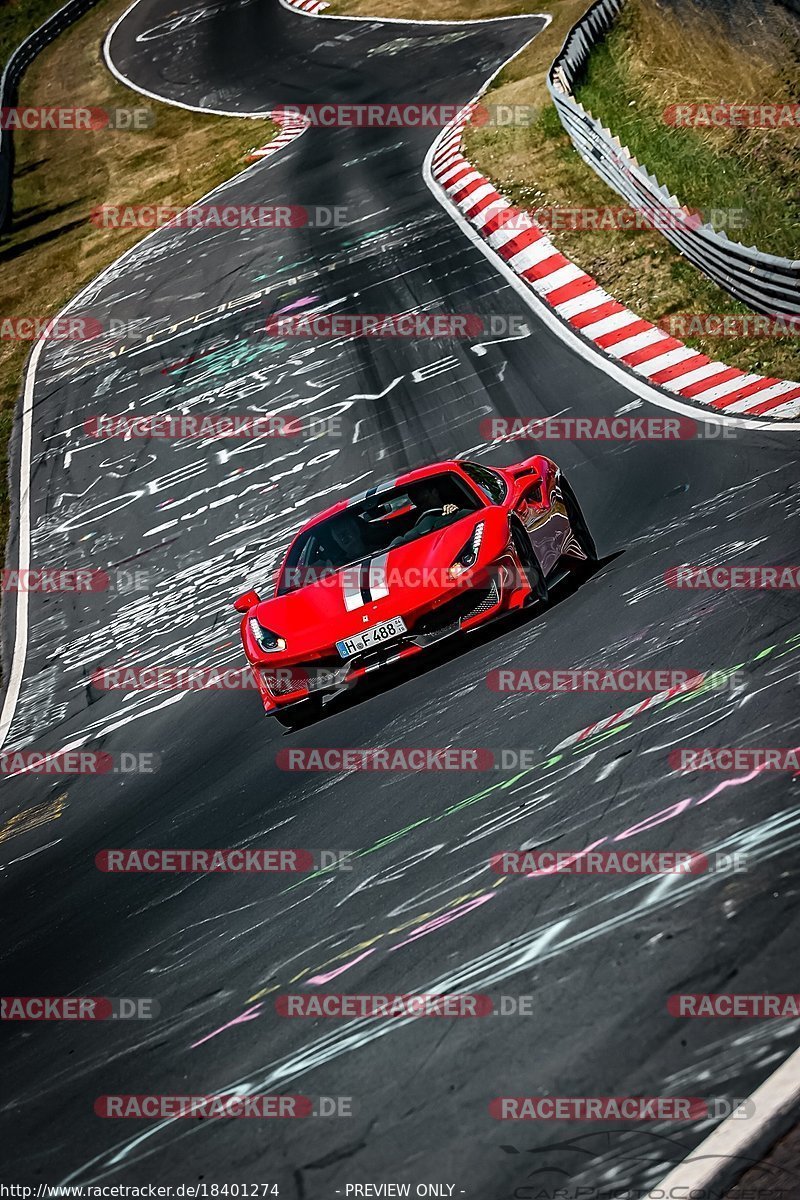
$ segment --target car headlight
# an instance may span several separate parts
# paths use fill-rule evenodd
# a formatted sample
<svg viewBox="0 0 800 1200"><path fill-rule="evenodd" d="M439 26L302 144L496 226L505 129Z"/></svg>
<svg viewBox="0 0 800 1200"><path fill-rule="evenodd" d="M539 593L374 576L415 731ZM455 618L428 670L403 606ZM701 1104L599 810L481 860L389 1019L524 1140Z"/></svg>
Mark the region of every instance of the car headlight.
<svg viewBox="0 0 800 1200"><path fill-rule="evenodd" d="M255 617L251 617L248 622L250 632L256 643L263 652L277 652L286 650L286 644L285 640L264 627L259 622Z"/></svg>
<svg viewBox="0 0 800 1200"><path fill-rule="evenodd" d="M467 542L462 549L449 569L449 573L452 578L457 578L472 567L477 561L484 530L484 523L482 522L476 526Z"/></svg>

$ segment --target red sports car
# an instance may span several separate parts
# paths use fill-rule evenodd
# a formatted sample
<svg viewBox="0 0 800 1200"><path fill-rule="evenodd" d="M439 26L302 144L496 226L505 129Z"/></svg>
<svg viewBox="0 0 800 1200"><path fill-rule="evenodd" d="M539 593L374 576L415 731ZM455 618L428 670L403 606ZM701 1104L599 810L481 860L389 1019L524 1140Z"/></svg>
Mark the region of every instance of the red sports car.
<svg viewBox="0 0 800 1200"><path fill-rule="evenodd" d="M447 637L469 631L529 602L547 602L548 578L562 566L578 570L597 560L595 545L573 491L554 461L538 454L512 467L497 468L462 460L448 461L417 469L331 507L307 523L297 534L283 559L272 598L264 600L253 590L235 599L234 608L243 615L240 634L266 710L291 729L318 715L323 703L373 671L416 654Z"/></svg>

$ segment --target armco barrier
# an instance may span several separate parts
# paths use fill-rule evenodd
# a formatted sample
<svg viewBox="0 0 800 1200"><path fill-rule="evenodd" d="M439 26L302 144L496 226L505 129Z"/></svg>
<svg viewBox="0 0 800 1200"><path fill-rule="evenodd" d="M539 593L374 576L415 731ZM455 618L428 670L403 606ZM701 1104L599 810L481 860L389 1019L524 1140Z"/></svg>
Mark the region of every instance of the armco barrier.
<svg viewBox="0 0 800 1200"><path fill-rule="evenodd" d="M98 0L71 0L57 11L22 42L12 54L5 66L0 83L0 108L12 107L17 103L19 83L25 71L39 52L65 29L94 5ZM13 134L0 128L0 232L7 232L11 225L13 208L13 183L14 157Z"/></svg>
<svg viewBox="0 0 800 1200"><path fill-rule="evenodd" d="M647 212L681 253L717 284L757 312L769 314L800 314L800 261L782 258L739 244L707 224L695 226L676 222L674 214L683 205L643 167L625 146L575 99L573 87L581 76L593 47L602 40L622 9L626 0L597 0L571 30L548 75L548 87L562 123L581 157L609 186L639 210Z"/></svg>

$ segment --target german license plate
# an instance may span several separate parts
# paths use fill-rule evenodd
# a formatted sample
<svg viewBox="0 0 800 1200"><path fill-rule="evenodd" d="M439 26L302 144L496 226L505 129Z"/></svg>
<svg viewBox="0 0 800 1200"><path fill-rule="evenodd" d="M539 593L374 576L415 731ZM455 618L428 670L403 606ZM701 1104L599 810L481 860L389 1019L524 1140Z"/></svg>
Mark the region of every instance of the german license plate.
<svg viewBox="0 0 800 1200"><path fill-rule="evenodd" d="M384 643L406 632L406 625L402 618L398 617L366 629L353 637L344 639L336 643L336 647L341 657L345 659Z"/></svg>

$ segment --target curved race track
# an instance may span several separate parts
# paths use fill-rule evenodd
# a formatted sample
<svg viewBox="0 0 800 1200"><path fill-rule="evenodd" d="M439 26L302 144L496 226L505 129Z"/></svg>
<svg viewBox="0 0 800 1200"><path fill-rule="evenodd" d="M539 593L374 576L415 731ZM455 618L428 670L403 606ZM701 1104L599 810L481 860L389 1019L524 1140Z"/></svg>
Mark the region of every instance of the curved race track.
<svg viewBox="0 0 800 1200"><path fill-rule="evenodd" d="M422 179L422 164L436 131L311 128L272 160L252 167L218 192L230 203L348 206L347 226L244 231L160 230L103 275L75 306L102 319L143 321L153 337L106 358L94 346L46 349L27 385L32 406L30 508L32 564L143 569L149 590L69 599L32 595L28 615L5 606L6 651L25 625L28 652L6 744L157 752L162 762L155 775L11 778L3 784L2 905L8 932L2 966L6 995L155 996L162 1014L154 1023L16 1025L7 1036L3 1114L8 1178L52 1182L278 1182L283 1196L332 1198L353 1182L439 1182L480 1200L531 1195L530 1176L538 1163L583 1185L652 1185L708 1131L702 1125L592 1132L591 1126L501 1125L487 1114L497 1094L747 1096L798 1043L797 1022L675 1021L665 1009L671 991L787 992L799 897L788 868L799 841L797 781L776 772L742 778L670 773L667 753L680 744L791 746L800 650L800 618L792 592L679 592L664 587L663 573L680 562L791 563L798 491L794 434L733 428L735 437L669 442L486 445L478 427L485 416L611 415L638 401L559 340L450 220ZM567 469L605 558L601 570L579 589L559 587L549 612L501 627L338 708L312 728L289 736L263 717L254 692L103 693L91 685L91 671L118 663L238 663L235 593L264 581L292 529L332 497L355 492L424 460L461 454L507 463L537 448ZM539 17L454 26L307 19L269 0L214 4L202 20L176 20L198 8L140 0L115 29L108 50L116 70L140 90L181 104L246 114L317 99L463 102L543 25ZM571 734L633 701L597 695L496 696L484 682L492 667L682 667L743 672L738 685L647 710L600 739L550 753ZM524 314L527 336L497 344L351 341L290 344L252 335L270 313L300 302L374 314L408 310ZM657 823L624 839L627 848L746 852L746 871L679 879L499 879L486 867L490 853L524 844L578 850L658 815ZM533 1017L471 1021L285 1021L274 1014L273 993L343 969L325 990L390 993L438 988L533 996ZM295 882L277 877L109 877L94 867L95 852L113 846L225 847L244 844L359 850L353 870ZM232 444L99 441L84 436L83 421L104 411L156 413L179 408L341 415L343 436ZM214 1093L234 1086L353 1098L352 1118L299 1121L100 1122L91 1106L100 1093ZM536 768L492 774L292 774L277 769L276 751L289 745L529 748Z"/></svg>

